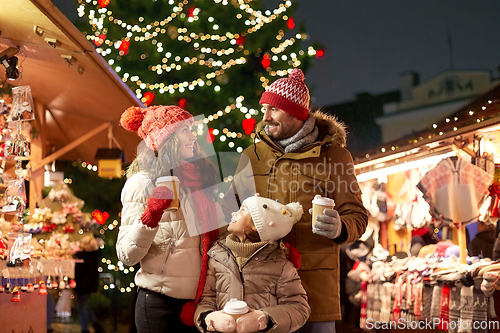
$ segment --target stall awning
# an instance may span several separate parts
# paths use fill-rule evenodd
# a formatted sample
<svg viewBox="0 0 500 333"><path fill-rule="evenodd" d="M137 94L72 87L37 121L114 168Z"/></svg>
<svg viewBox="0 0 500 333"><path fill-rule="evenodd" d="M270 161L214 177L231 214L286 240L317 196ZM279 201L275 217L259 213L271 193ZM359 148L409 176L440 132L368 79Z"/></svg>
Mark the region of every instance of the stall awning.
<svg viewBox="0 0 500 333"><path fill-rule="evenodd" d="M471 155L475 155L474 138L487 135L500 154L500 83L490 90L467 105L459 109L455 113L436 123L431 129L416 133L396 141L384 144L375 151L368 153L363 157L355 158L355 167L359 182L377 177L410 169L418 166L419 162L432 164L442 158L452 155L454 150L460 149Z"/></svg>
<svg viewBox="0 0 500 333"><path fill-rule="evenodd" d="M54 152L60 151L65 152L58 159L71 160L80 159L94 164L97 149L109 146L107 123L112 124L113 148L122 148L125 152L126 162L130 162L135 156L135 150L140 140L135 133L129 132L118 126L120 115L129 106L143 106L133 93L95 50L93 44L48 0L0 0L0 53L10 47L19 47L18 60L21 77L11 83L15 85L30 85L35 102L47 109L45 124L40 118L44 139L44 155L47 156ZM0 81L5 79L5 68L0 65ZM91 132L99 132L89 138Z"/></svg>

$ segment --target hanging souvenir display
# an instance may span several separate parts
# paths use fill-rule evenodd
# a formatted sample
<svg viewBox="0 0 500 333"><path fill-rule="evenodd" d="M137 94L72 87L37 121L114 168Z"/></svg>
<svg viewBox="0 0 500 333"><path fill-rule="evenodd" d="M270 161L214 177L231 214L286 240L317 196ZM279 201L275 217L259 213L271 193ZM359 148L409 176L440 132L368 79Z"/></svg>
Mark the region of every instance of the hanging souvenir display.
<svg viewBox="0 0 500 333"><path fill-rule="evenodd" d="M11 114L10 121L27 121L35 119L34 114L33 100L30 86L20 86L12 88L12 94L13 104Z"/></svg>
<svg viewBox="0 0 500 333"><path fill-rule="evenodd" d="M16 235L15 234L11 235L10 234L11 238L16 237L10 251L10 258L7 263L7 267L29 267L31 262L31 234L25 235L22 233Z"/></svg>
<svg viewBox="0 0 500 333"><path fill-rule="evenodd" d="M5 193L6 199L6 205L2 207L2 212L6 214L24 214L26 207L26 198L25 183L23 178L19 178L10 182L8 187Z"/></svg>

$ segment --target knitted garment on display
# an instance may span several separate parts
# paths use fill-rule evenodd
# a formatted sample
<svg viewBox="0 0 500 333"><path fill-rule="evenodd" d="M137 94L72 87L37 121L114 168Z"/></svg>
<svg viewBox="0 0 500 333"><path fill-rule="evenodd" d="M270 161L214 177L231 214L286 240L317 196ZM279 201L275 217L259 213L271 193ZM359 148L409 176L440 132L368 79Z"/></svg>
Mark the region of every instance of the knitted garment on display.
<svg viewBox="0 0 500 333"><path fill-rule="evenodd" d="M459 287L453 286L450 291L449 314L449 322L453 324L449 325L448 332L451 333L457 333L458 331L458 324L460 316L460 292L461 288Z"/></svg>
<svg viewBox="0 0 500 333"><path fill-rule="evenodd" d="M214 200L203 192L200 172L197 166L187 162L183 162L182 166L182 180L184 186L191 189L191 198L192 198L197 220L200 226L202 234L202 264L200 277L195 299L186 303L181 312L181 321L188 326L194 326L194 313L203 291L205 285L208 268L208 264L209 258L208 251L212 245L218 238L218 220L216 208Z"/></svg>
<svg viewBox="0 0 500 333"><path fill-rule="evenodd" d="M460 310L460 316L459 333L472 333L473 308L473 290L474 286L466 287L466 286L461 287Z"/></svg>
<svg viewBox="0 0 500 333"><path fill-rule="evenodd" d="M431 308L432 300L433 288L432 286L428 284L424 284L423 293L423 302L422 319L428 321L432 320L431 319Z"/></svg>
<svg viewBox="0 0 500 333"><path fill-rule="evenodd" d="M450 291L450 287L446 283L442 288L441 296L441 300L439 312L440 321L439 328L442 330L448 330L449 324L449 311Z"/></svg>
<svg viewBox="0 0 500 333"><path fill-rule="evenodd" d="M436 167L430 170L425 174L417 185L432 208L431 213L435 218L444 222L465 223L471 222L479 216L479 208L484 196L488 194L488 188L493 179L492 175L462 158L458 158L455 164L449 157L440 161Z"/></svg>
<svg viewBox="0 0 500 333"><path fill-rule="evenodd" d="M439 320L440 309L442 290L443 286L441 285L435 285L433 288L432 299L431 308L431 312L430 314L431 320Z"/></svg>
<svg viewBox="0 0 500 333"><path fill-rule="evenodd" d="M367 291L368 283L367 281L363 281L362 283L361 281L361 304L360 317L360 321L359 325L361 329L365 329L366 327L367 313L367 306L368 296Z"/></svg>
<svg viewBox="0 0 500 333"><path fill-rule="evenodd" d="M422 310L423 310L422 306L423 306L422 302L423 294L422 296L423 290L423 282L419 282L415 284L414 285L412 289L412 296L414 300L414 313L416 320L420 320L422 316Z"/></svg>
<svg viewBox="0 0 500 333"><path fill-rule="evenodd" d="M402 290L402 277L401 277L399 272L398 272L395 280L394 289L394 301L392 309L392 320L396 322L398 322L401 316L401 312Z"/></svg>
<svg viewBox="0 0 500 333"><path fill-rule="evenodd" d="M487 322L488 318L488 299L482 291L478 288L474 288L473 291L473 333L485 333L489 330L481 323ZM481 325L483 327L481 330Z"/></svg>
<svg viewBox="0 0 500 333"><path fill-rule="evenodd" d="M380 321L383 322L389 322L391 319L391 297L394 286L394 284L390 282L386 282L382 284L380 299L381 299L380 316Z"/></svg>

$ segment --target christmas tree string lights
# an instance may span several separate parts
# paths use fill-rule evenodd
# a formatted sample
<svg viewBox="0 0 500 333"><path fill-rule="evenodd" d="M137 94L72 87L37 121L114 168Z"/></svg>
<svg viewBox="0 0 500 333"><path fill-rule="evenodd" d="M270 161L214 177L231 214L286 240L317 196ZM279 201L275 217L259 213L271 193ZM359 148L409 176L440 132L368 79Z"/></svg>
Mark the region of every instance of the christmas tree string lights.
<svg viewBox="0 0 500 333"><path fill-rule="evenodd" d="M278 77L287 76L293 68L300 67L303 71L307 70L318 48L310 44L304 51L300 44L309 38L292 16L295 7L292 1L283 1L271 9L266 8L262 0L202 0L194 1L164 0L133 0L125 2L116 0L79 0L78 15L88 20L84 27L81 23L79 27L95 45L97 50L144 104L181 104L194 115L206 115L205 123L210 122L210 135L217 151L229 149L241 150L251 143L250 126L254 121L246 121L243 129L243 121L259 115L259 97L268 85ZM237 96L242 100L236 103ZM200 133L206 137L209 133Z"/></svg>

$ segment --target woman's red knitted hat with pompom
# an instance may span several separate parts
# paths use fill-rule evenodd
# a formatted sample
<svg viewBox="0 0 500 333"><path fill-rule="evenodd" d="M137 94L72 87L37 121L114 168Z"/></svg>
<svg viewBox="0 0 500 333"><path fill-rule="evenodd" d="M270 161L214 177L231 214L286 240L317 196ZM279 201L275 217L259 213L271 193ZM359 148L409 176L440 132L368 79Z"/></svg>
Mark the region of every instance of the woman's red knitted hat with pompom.
<svg viewBox="0 0 500 333"><path fill-rule="evenodd" d="M144 139L148 147L156 151L173 132L181 125L182 121L188 120L192 126L193 122L193 116L185 110L175 105L167 106L151 106L144 109L139 107L131 107L124 111L121 117L120 122L121 126L127 130L136 132L140 138Z"/></svg>

